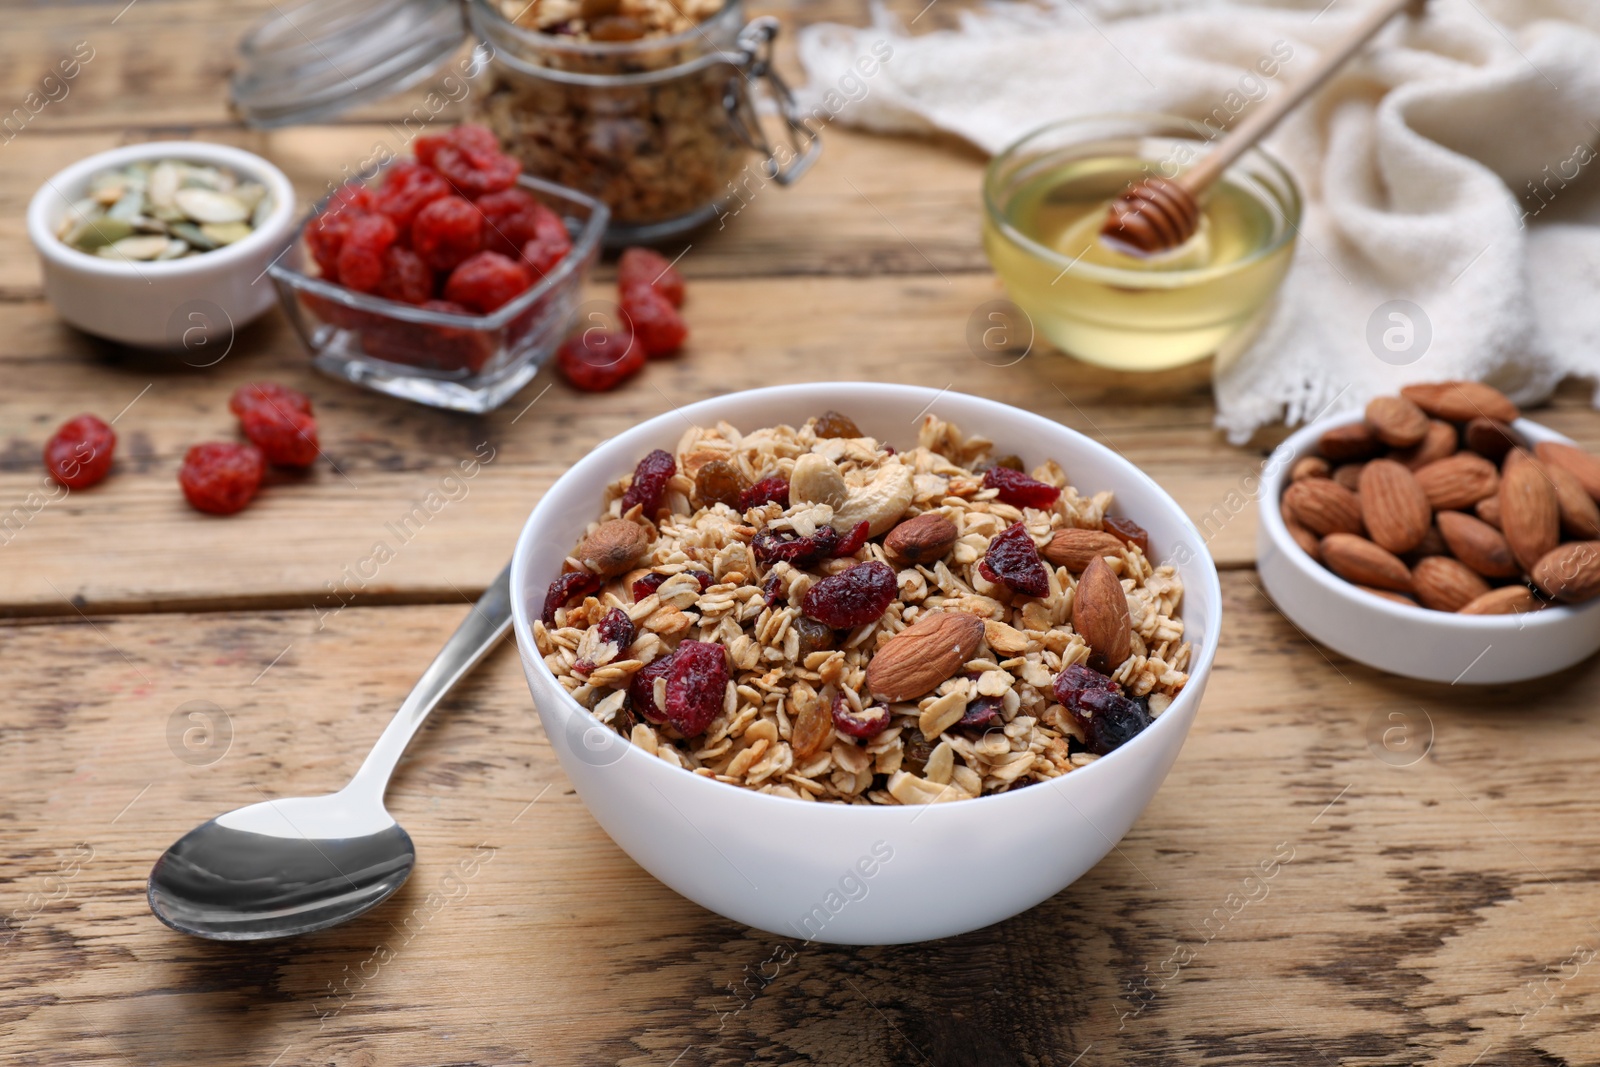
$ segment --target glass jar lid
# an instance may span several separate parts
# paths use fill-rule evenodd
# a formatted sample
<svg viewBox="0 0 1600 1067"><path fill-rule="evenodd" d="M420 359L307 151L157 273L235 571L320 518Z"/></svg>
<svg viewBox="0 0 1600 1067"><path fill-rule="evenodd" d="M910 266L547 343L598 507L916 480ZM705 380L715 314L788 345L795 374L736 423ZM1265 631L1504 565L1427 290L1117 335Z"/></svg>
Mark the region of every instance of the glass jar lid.
<svg viewBox="0 0 1600 1067"><path fill-rule="evenodd" d="M233 107L246 122L259 127L276 127L318 120L402 90L430 76L458 50L467 35L459 0L311 0L286 11L280 9L253 27L240 42L237 69L230 83Z"/></svg>

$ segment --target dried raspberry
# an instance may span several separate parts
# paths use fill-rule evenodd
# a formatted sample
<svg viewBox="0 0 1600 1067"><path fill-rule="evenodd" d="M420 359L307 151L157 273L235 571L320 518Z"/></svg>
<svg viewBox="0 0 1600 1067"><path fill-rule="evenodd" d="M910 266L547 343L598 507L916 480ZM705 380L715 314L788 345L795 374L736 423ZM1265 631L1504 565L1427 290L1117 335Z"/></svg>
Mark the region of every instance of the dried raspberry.
<svg viewBox="0 0 1600 1067"><path fill-rule="evenodd" d="M538 278L542 278L554 270L570 252L572 247L571 237L564 222L552 211L540 204L534 219L534 234L521 248L521 257Z"/></svg>
<svg viewBox="0 0 1600 1067"><path fill-rule="evenodd" d="M894 569L879 561L869 561L855 565L842 572L823 579L811 587L803 598L802 609L805 614L834 629L846 629L864 625L879 618L897 595L897 581Z"/></svg>
<svg viewBox="0 0 1600 1067"><path fill-rule="evenodd" d="M862 521L854 526L839 542L832 552L837 557L850 556L857 552L868 540L870 525L867 521Z"/></svg>
<svg viewBox="0 0 1600 1067"><path fill-rule="evenodd" d="M659 572L653 572L633 582L631 589L635 602L641 601L653 593L673 575ZM713 584L713 577L704 571L696 570L689 570L684 572L695 576L703 593Z"/></svg>
<svg viewBox="0 0 1600 1067"><path fill-rule="evenodd" d="M569 337L557 351L557 364L562 373L575 388L587 391L601 392L613 388L643 368L646 358L642 347L628 334L589 328Z"/></svg>
<svg viewBox="0 0 1600 1067"><path fill-rule="evenodd" d="M413 250L396 245L389 248L384 258L384 272L376 291L378 295L390 300L419 305L433 298L434 274L427 264Z"/></svg>
<svg viewBox="0 0 1600 1067"><path fill-rule="evenodd" d="M629 684L629 703L634 711L652 723L661 724L668 720L665 711L656 701L654 695L654 683L657 678L665 678L672 666L672 655L654 660L636 673Z"/></svg>
<svg viewBox="0 0 1600 1067"><path fill-rule="evenodd" d="M268 403L260 403L246 408L240 416L241 425L246 436L272 464L290 467L306 467L311 465L319 454L317 427L314 416L297 410Z"/></svg>
<svg viewBox="0 0 1600 1067"><path fill-rule="evenodd" d="M460 264L450 275L444 287L445 298L488 315L528 289L533 280L526 268L519 262L494 252L480 252Z"/></svg>
<svg viewBox="0 0 1600 1067"><path fill-rule="evenodd" d="M860 739L871 738L888 727L890 720L889 709L883 705L865 707L857 713L842 692L835 695L831 710L832 717L835 729L848 736Z"/></svg>
<svg viewBox="0 0 1600 1067"><path fill-rule="evenodd" d="M264 460L261 452L254 446L231 443L213 442L193 446L186 453L178 477L183 493L190 504L200 511L221 515L236 513L248 505L257 493L264 471Z"/></svg>
<svg viewBox="0 0 1600 1067"><path fill-rule="evenodd" d="M1135 545L1148 556L1149 546L1147 531L1138 524L1127 519L1108 516L1103 519L1105 530L1125 543Z"/></svg>
<svg viewBox="0 0 1600 1067"><path fill-rule="evenodd" d="M473 202L484 216L484 247L512 258L521 257L523 248L536 234L536 221L540 212L550 213L539 201L524 189L515 187L479 196Z"/></svg>
<svg viewBox="0 0 1600 1067"><path fill-rule="evenodd" d="M484 243L484 216L472 202L457 196L447 196L428 203L417 215L411 229L413 250L433 269L449 272L480 251Z"/></svg>
<svg viewBox="0 0 1600 1067"><path fill-rule="evenodd" d="M306 414L312 414L312 405L308 396L294 389L270 382L259 382L239 387L232 395L229 401L229 409L237 416L241 416L250 408L264 404Z"/></svg>
<svg viewBox="0 0 1600 1067"><path fill-rule="evenodd" d="M618 262L618 290L623 293L638 285L646 286L654 290L676 307L681 306L685 295L684 279L666 258L650 249L639 247L631 247L623 251Z"/></svg>
<svg viewBox="0 0 1600 1067"><path fill-rule="evenodd" d="M409 232L418 213L429 204L452 194L451 185L430 167L414 162L400 162L388 170L383 185L373 198L376 210L392 218L401 232Z"/></svg>
<svg viewBox="0 0 1600 1067"><path fill-rule="evenodd" d="M627 612L619 608L613 608L596 624L595 633L598 640L613 647L613 653L618 654L633 644L637 633L635 625ZM585 676L592 672L595 665L587 660L578 660L573 667L574 673Z"/></svg>
<svg viewBox="0 0 1600 1067"><path fill-rule="evenodd" d="M1062 672L1054 684L1054 695L1085 731L1087 750L1097 755L1103 755L1121 746L1148 727L1152 721L1146 700L1126 697L1111 678L1080 665L1073 665Z"/></svg>
<svg viewBox="0 0 1600 1067"><path fill-rule="evenodd" d="M575 598L588 596L598 592L604 587L604 578L587 571L575 571L562 574L549 585L540 617L546 626L555 625L557 611Z"/></svg>
<svg viewBox="0 0 1600 1067"><path fill-rule="evenodd" d="M623 292L621 309L648 356L653 358L668 355L679 349L687 338L688 330L683 320L671 303L649 286L636 286Z"/></svg>
<svg viewBox="0 0 1600 1067"><path fill-rule="evenodd" d="M785 508L789 506L789 481L781 476L772 476L758 481L740 494L738 509L742 512L774 502Z"/></svg>
<svg viewBox="0 0 1600 1067"><path fill-rule="evenodd" d="M752 538L751 549L758 562L769 563L781 560L801 569L832 556L839 542L839 535L832 526L821 526L811 537L802 537L792 529L775 531L765 526Z"/></svg>
<svg viewBox="0 0 1600 1067"><path fill-rule="evenodd" d="M1049 591L1049 575L1039 558L1036 546L1022 523L1018 522L993 538L979 567L981 575L992 583L1003 584L1017 592L1036 597L1046 596Z"/></svg>
<svg viewBox="0 0 1600 1067"><path fill-rule="evenodd" d="M360 292L374 292L383 278L385 254L394 242L398 231L393 221L386 215L376 214L361 217L352 223L345 235L338 254L337 275L340 284Z"/></svg>
<svg viewBox="0 0 1600 1067"><path fill-rule="evenodd" d="M1021 472L999 465L988 468L984 475L983 487L998 490L998 499L1003 503L1019 508L1047 509L1053 505L1060 496L1060 489L1037 480Z"/></svg>
<svg viewBox="0 0 1600 1067"><path fill-rule="evenodd" d="M725 651L721 645L696 641L683 641L671 657L671 665L666 674L666 716L673 726L686 737L694 737L703 733L723 707L728 675Z"/></svg>
<svg viewBox="0 0 1600 1067"><path fill-rule="evenodd" d="M966 710L962 717L955 725L959 727L970 727L985 728L995 725L1000 721L1003 704L1002 697L981 696L968 703Z"/></svg>
<svg viewBox="0 0 1600 1067"><path fill-rule="evenodd" d="M109 425L95 415L84 413L64 423L46 443L43 454L44 463L51 477L61 485L70 489L84 489L96 484L106 477L112 464L116 435Z"/></svg>
<svg viewBox="0 0 1600 1067"><path fill-rule="evenodd" d="M676 464L671 454L658 448L645 456L637 465L629 485L621 500L621 510L625 514L635 506L642 506L645 518L653 518L658 511L667 485L676 473Z"/></svg>

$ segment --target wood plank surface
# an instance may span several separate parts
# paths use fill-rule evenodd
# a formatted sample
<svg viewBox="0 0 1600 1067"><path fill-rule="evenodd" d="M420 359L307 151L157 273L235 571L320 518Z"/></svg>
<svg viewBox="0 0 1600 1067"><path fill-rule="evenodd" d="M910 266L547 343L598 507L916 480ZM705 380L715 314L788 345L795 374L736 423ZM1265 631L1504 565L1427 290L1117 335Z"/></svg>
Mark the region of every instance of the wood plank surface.
<svg viewBox="0 0 1600 1067"><path fill-rule="evenodd" d="M4 627L5 662L26 662L35 685L11 690L0 754L0 780L13 784L0 826L6 869L0 888L12 940L0 958L0 1034L8 1063L141 1064L950 1064L1186 1063L1473 1064L1593 1063L1600 1004L1593 790L1571 788L1600 757L1599 665L1515 689L1468 690L1397 681L1315 650L1261 598L1252 572L1226 574L1223 641L1205 707L1169 780L1118 850L1057 898L999 926L942 942L882 949L804 945L739 927L684 901L636 868L595 826L553 762L510 648L503 649L437 713L396 776L390 807L418 842L420 865L401 895L355 923L289 943L237 946L191 941L158 924L142 899L148 864L183 830L217 811L255 799L321 791L340 784L465 606L349 608L320 631L304 612L147 615ZM209 702L232 728L225 753L175 737L191 701Z"/></svg>

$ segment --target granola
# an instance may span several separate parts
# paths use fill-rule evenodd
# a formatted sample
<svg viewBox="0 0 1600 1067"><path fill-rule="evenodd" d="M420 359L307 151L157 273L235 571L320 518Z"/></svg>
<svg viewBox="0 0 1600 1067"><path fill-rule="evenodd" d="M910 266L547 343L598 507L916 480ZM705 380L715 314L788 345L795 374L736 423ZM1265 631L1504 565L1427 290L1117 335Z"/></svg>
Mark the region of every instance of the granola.
<svg viewBox="0 0 1600 1067"><path fill-rule="evenodd" d="M637 474L606 487L601 512L552 585L533 634L544 662L574 699L641 749L693 773L791 799L869 804L926 803L1000 793L1067 774L1123 743L1161 714L1186 684L1191 652L1178 611L1183 587L1174 567L1148 560L1143 530L1124 517L1108 523L1111 492L1082 495L1053 460L1025 474L1015 456L996 457L992 443L928 414L920 423L916 447L904 453L860 433L847 418L830 413L796 428L781 425L745 433L726 423L688 430L673 453L652 452Z"/></svg>

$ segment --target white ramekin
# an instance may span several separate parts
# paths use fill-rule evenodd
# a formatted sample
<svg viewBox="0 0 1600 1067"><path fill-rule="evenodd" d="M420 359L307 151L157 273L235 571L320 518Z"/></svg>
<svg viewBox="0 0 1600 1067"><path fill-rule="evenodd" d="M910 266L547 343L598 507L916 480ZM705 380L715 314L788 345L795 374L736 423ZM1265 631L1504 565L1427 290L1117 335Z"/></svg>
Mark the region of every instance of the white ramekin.
<svg viewBox="0 0 1600 1067"><path fill-rule="evenodd" d="M64 321L89 333L125 344L155 348L223 351L233 333L277 303L277 294L265 268L283 252L295 227L297 212L293 186L280 170L257 155L229 146L193 141L160 141L121 146L80 160L48 179L33 196L27 212L28 232L40 258L45 293ZM169 158L222 167L267 186L274 204L266 221L244 240L204 254L171 261L128 263L95 256L67 246L56 235L56 227L71 203L83 197L93 174L137 161Z"/></svg>
<svg viewBox="0 0 1600 1067"><path fill-rule="evenodd" d="M1330 428L1361 420L1359 413L1331 417L1302 428L1277 448L1262 472L1256 562L1267 592L1281 611L1310 638L1354 660L1383 671L1419 680L1457 684L1495 684L1531 679L1566 669L1600 649L1600 599L1576 606L1558 606L1520 615L1466 616L1402 604L1366 592L1332 573L1307 555L1292 538L1281 517L1280 496L1295 461L1314 452L1318 439ZM1553 441L1571 444L1570 439L1527 419L1518 419L1513 426L1528 442Z"/></svg>
<svg viewBox="0 0 1600 1067"><path fill-rule="evenodd" d="M1078 433L1040 416L978 397L911 386L839 382L777 387L725 395L667 412L601 444L557 481L534 509L516 545L511 582L517 645L543 727L572 783L600 825L640 865L680 894L726 917L782 936L847 944L901 943L955 935L1006 919L1055 894L1091 868L1123 837L1157 790L1176 758L1198 708L1214 657L1222 616L1217 573L1199 533L1172 498L1130 462ZM769 796L688 773L643 752L600 725L562 690L537 653L530 628L551 579L598 510L600 490L656 447L672 450L688 425L726 421L747 430L783 423L794 425L832 408L846 413L867 433L902 449L914 445L920 415L929 411L1022 456L1030 465L1055 457L1081 492L1115 491L1115 511L1148 529L1153 560L1176 563L1187 588L1181 612L1193 651L1189 684L1163 715L1124 748L1057 780L995 796L923 807L871 807L813 803Z"/></svg>

